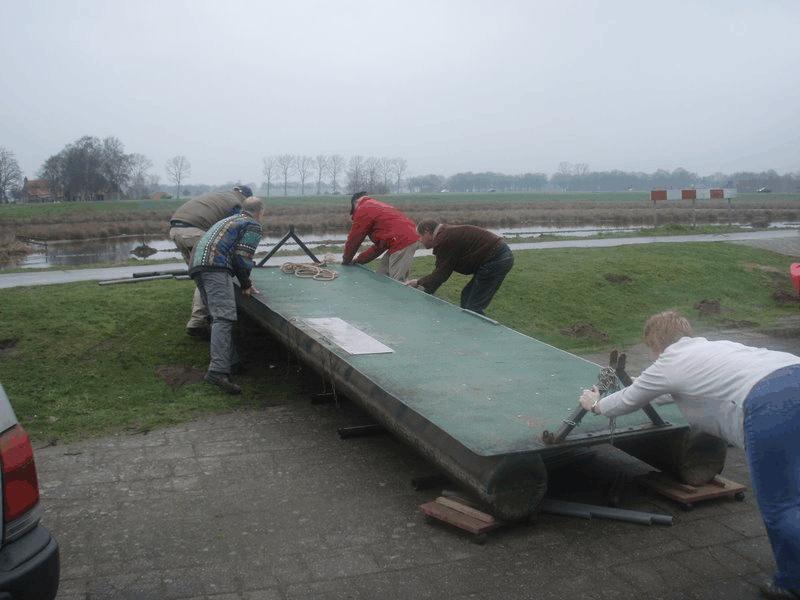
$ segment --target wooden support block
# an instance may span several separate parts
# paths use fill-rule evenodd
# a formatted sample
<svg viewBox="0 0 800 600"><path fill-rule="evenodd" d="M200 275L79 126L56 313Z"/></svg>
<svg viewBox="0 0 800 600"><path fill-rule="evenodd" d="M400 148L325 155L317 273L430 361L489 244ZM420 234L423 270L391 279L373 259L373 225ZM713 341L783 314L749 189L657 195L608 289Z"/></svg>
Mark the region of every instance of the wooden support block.
<svg viewBox="0 0 800 600"><path fill-rule="evenodd" d="M430 502L420 506L421 511L427 516L449 524L475 535L481 535L498 527L498 524L489 524L454 509L435 502Z"/></svg>
<svg viewBox="0 0 800 600"><path fill-rule="evenodd" d="M486 539L486 533L504 525L492 516L470 505L468 500L456 497L447 498L441 496L432 502L427 502L419 507L426 517L437 520L470 533L474 536L473 540L482 544Z"/></svg>
<svg viewBox="0 0 800 600"><path fill-rule="evenodd" d="M494 517L477 509L459 502L459 499L440 497L435 500L435 502L441 505L445 506L488 524L496 524L497 522Z"/></svg>
<svg viewBox="0 0 800 600"><path fill-rule="evenodd" d="M661 473L651 473L637 478L640 483L664 496L682 504L686 508L692 508L694 503L701 501L724 497L732 497L738 500L743 500L747 487L743 485L717 475L711 482L698 486L690 486L676 481Z"/></svg>

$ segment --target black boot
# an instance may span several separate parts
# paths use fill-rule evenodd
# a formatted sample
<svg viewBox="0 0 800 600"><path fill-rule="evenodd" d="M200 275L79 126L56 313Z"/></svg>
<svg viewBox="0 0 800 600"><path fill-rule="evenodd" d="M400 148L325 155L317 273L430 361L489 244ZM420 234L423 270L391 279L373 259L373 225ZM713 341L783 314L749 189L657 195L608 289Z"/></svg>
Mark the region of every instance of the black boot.
<svg viewBox="0 0 800 600"><path fill-rule="evenodd" d="M204 378L206 382L217 386L226 392L233 395L241 394L241 387L230 380L228 374L214 371L208 371Z"/></svg>
<svg viewBox="0 0 800 600"><path fill-rule="evenodd" d="M800 591L785 589L778 586L772 581L770 581L760 586L760 590L763 597L772 600L796 600L800 599Z"/></svg>

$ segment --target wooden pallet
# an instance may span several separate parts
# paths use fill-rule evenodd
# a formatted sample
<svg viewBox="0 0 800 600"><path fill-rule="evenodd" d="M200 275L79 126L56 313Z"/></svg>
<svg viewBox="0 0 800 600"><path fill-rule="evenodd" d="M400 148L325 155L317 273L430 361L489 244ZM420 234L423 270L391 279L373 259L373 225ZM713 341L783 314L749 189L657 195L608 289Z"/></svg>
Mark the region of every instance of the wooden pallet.
<svg viewBox="0 0 800 600"><path fill-rule="evenodd" d="M428 518L437 520L446 523L469 533L475 536L474 541L481 543L485 542L487 533L502 526L502 522L470 505L468 501L458 497L446 497L440 496L436 500L421 505L420 509Z"/></svg>
<svg viewBox="0 0 800 600"><path fill-rule="evenodd" d="M696 502L725 497L732 497L739 501L743 501L745 497L744 493L748 487L732 481L718 475L710 482L704 485L696 486L680 483L661 473L653 472L637 478L638 482L662 495L679 503L686 510L691 510Z"/></svg>

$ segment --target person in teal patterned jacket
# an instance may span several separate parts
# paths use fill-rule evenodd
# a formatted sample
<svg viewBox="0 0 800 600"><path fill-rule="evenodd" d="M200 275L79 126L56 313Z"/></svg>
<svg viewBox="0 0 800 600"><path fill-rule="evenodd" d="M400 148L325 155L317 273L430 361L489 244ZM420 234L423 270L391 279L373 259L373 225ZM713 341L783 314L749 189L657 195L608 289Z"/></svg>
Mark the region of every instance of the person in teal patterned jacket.
<svg viewBox="0 0 800 600"><path fill-rule="evenodd" d="M242 212L225 218L213 224L193 248L189 263L189 274L195 282L203 300L208 308L211 320L210 363L204 380L232 394L241 394L241 388L230 380L231 367L239 361L233 341L233 324L237 318L237 314L233 276L238 279L242 294L247 296L260 293L250 281L250 273L253 267L253 257L262 236L261 220L264 206L259 198L251 197L243 201Z"/></svg>

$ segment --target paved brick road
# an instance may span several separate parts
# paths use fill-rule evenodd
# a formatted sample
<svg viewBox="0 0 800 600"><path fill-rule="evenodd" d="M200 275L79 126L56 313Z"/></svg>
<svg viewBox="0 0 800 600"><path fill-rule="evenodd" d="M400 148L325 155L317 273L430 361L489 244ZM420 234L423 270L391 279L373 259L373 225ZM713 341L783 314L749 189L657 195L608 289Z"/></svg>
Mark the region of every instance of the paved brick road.
<svg viewBox="0 0 800 600"><path fill-rule="evenodd" d="M447 529L425 523L416 507L437 492L415 492L408 483L412 477L432 472L427 465L389 436L340 441L334 429L362 418L348 409L313 405L301 399L285 405L206 418L178 427L141 434L121 435L38 450L46 523L60 540L63 564L60 599L193 598L224 600L426 598L757 598L756 583L774 568L768 544L753 501L720 501L685 512L628 484L623 505L633 508L668 511L677 517L672 528L543 516L535 523L498 532L482 547ZM598 502L611 472L621 468L634 475L642 466L609 448L555 474L553 488L561 497ZM725 473L737 481L748 482L741 452L732 451Z"/></svg>

